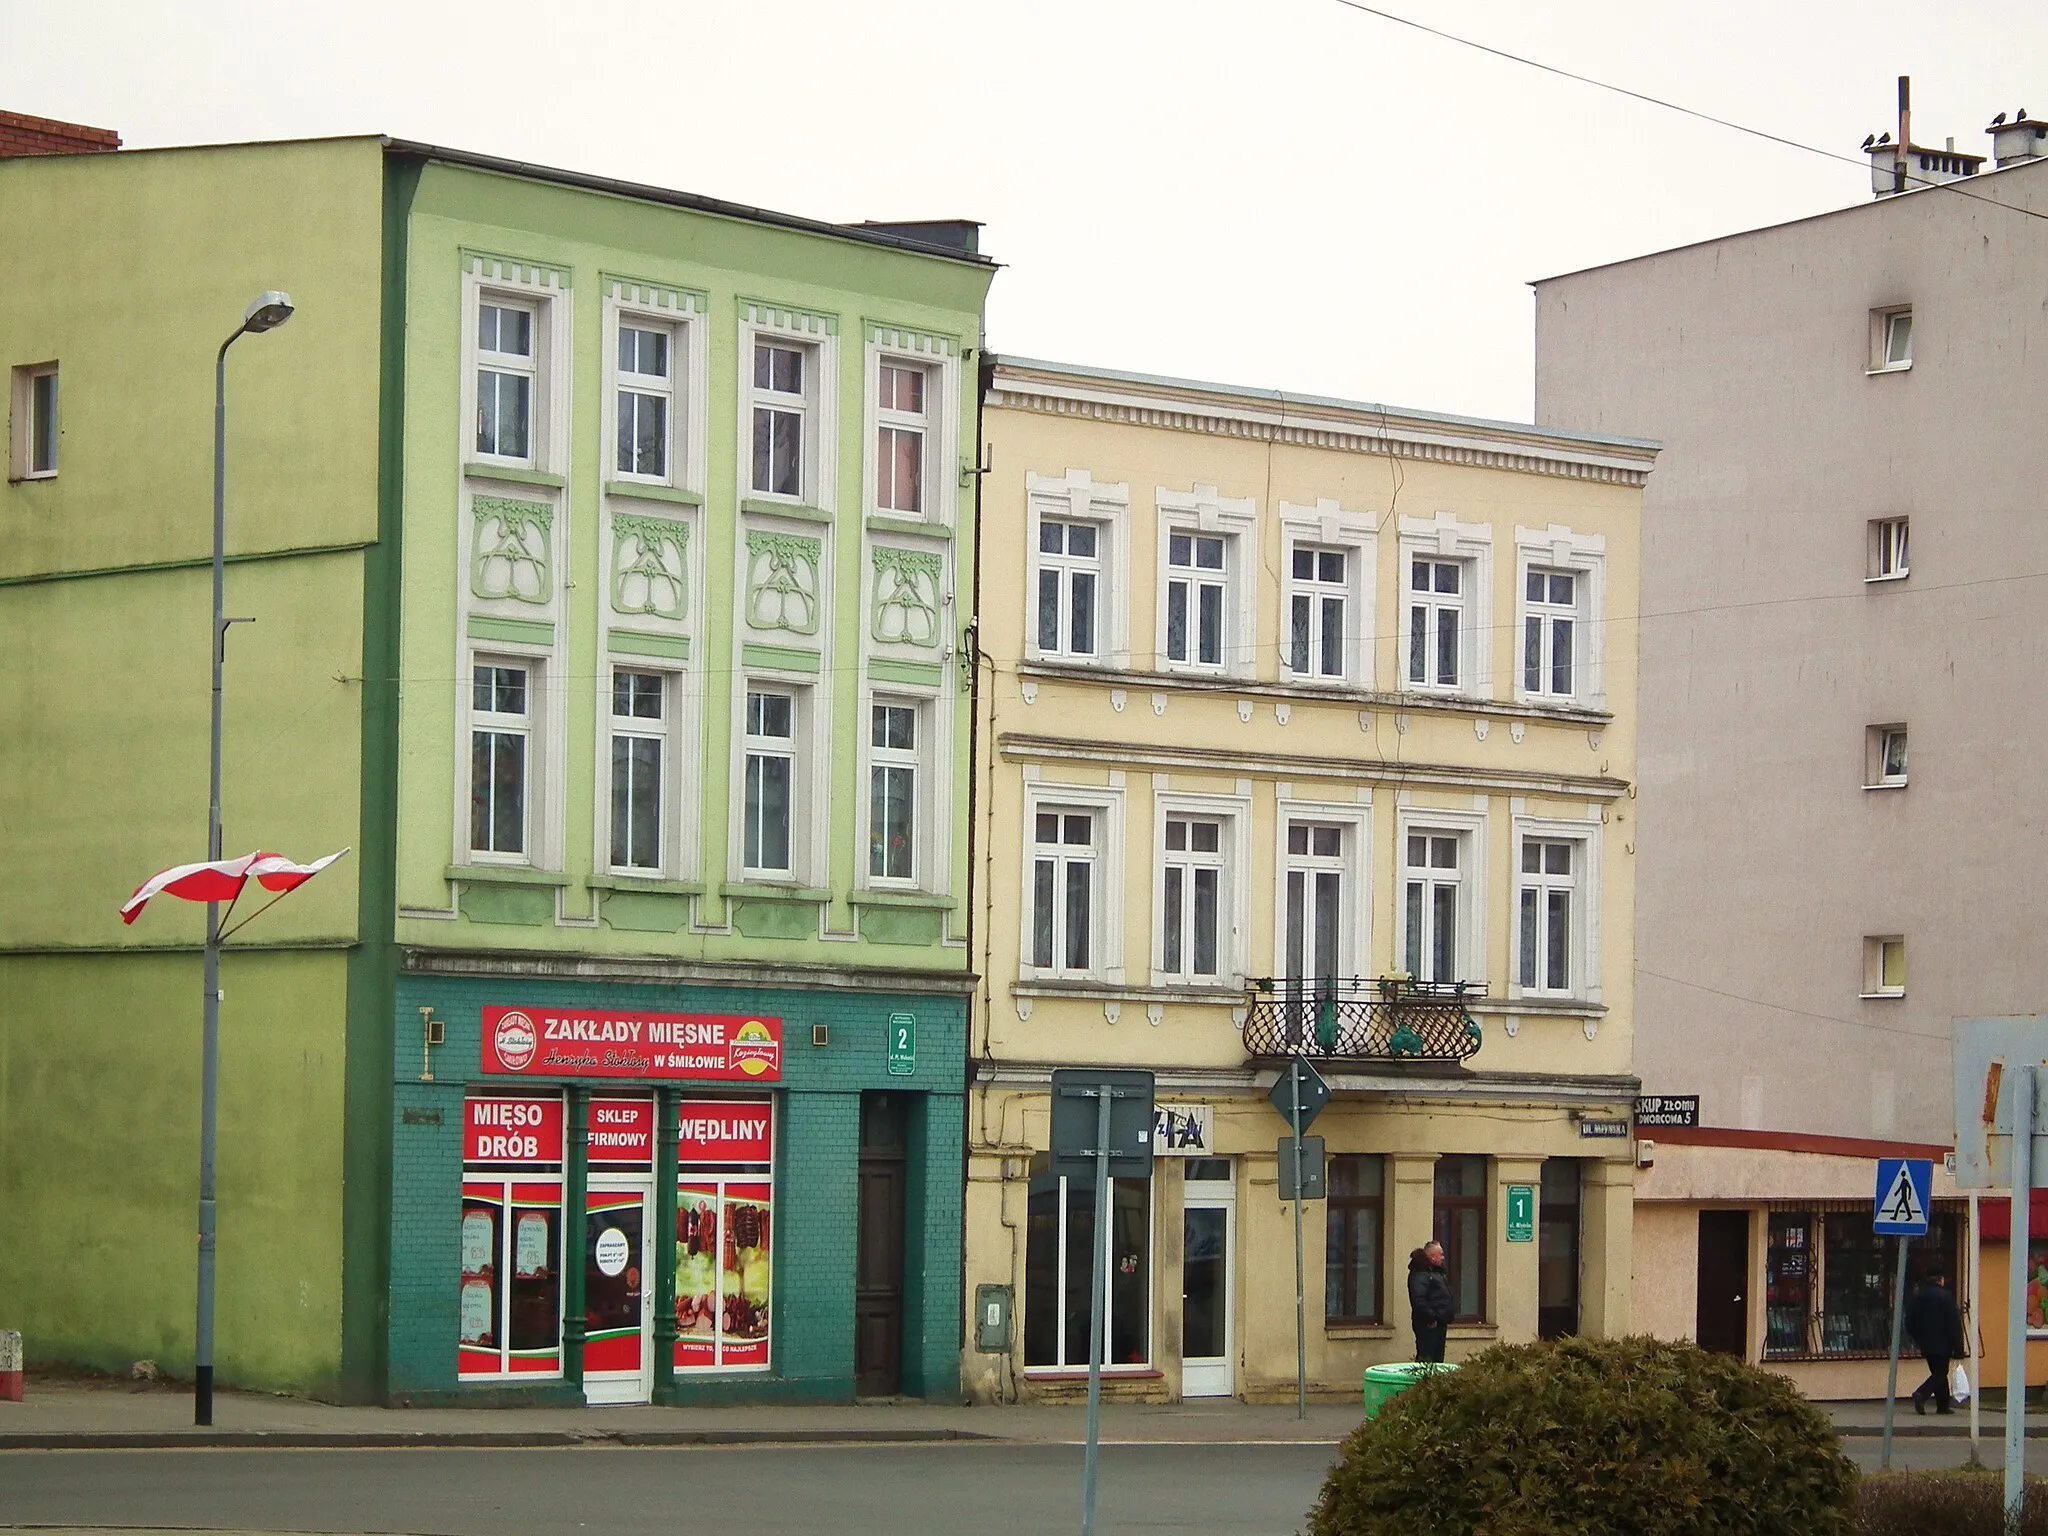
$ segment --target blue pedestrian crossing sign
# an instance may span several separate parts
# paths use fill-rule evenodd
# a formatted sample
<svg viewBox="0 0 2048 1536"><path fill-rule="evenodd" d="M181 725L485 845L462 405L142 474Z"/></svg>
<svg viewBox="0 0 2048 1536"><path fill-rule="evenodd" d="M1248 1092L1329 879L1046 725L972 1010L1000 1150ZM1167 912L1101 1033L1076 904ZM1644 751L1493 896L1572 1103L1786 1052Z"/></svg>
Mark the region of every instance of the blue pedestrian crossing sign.
<svg viewBox="0 0 2048 1536"><path fill-rule="evenodd" d="M1879 1235L1921 1236L1927 1232L1931 1185L1931 1161L1924 1159L1883 1158L1878 1160L1872 1232Z"/></svg>

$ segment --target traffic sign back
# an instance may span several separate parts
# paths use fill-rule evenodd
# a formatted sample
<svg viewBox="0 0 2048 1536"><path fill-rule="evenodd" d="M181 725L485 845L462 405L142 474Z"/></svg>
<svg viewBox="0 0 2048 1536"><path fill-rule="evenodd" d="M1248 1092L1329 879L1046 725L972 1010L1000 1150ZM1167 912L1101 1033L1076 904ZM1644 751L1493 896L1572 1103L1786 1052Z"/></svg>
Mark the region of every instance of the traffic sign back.
<svg viewBox="0 0 2048 1536"><path fill-rule="evenodd" d="M1292 1124L1297 1080L1300 1099L1300 1126L1305 1129L1327 1104L1331 1091L1327 1083L1309 1061L1298 1057L1290 1059L1283 1067L1268 1097L1282 1116Z"/></svg>
<svg viewBox="0 0 2048 1536"><path fill-rule="evenodd" d="M1921 1236L1927 1232L1931 1185L1931 1160L1884 1158L1878 1160L1872 1232L1881 1235Z"/></svg>

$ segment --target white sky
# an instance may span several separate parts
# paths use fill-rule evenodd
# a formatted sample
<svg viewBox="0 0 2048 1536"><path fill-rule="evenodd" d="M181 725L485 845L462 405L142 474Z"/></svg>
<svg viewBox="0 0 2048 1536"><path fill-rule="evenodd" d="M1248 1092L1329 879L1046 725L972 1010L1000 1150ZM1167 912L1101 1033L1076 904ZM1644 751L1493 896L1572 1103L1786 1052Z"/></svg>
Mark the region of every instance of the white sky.
<svg viewBox="0 0 2048 1536"><path fill-rule="evenodd" d="M1034 0L906 0L861 7L818 0L681 0L603 8L568 0L0 0L0 106L116 128L131 147L374 131L688 190L827 219L969 217L984 220L983 249L1004 263L988 309L991 347L1029 355L1513 419L1530 413L1530 279L1850 203L1867 196L1867 173L1538 73L1321 0ZM1913 75L1915 140L1983 152L1991 114L2028 105L2048 117L2048 8L2030 0L1858 0L1384 0L1383 9L1840 153L1892 124L1896 75Z"/></svg>

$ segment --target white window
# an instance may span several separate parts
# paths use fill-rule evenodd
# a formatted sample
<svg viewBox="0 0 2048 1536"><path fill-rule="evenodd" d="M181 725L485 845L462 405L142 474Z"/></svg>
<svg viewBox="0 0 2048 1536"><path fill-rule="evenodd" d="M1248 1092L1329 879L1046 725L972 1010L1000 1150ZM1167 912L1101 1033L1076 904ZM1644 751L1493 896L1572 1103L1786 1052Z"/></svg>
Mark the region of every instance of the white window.
<svg viewBox="0 0 2048 1536"><path fill-rule="evenodd" d="M476 451L481 458L534 463L538 343L538 315L534 306L486 293L477 304Z"/></svg>
<svg viewBox="0 0 2048 1536"><path fill-rule="evenodd" d="M805 498L810 477L807 461L812 376L816 359L811 346L757 336L753 348L751 408L751 488L755 493L800 501Z"/></svg>
<svg viewBox="0 0 2048 1536"><path fill-rule="evenodd" d="M1164 851L1161 869L1160 970L1163 977L1198 983L1215 983L1226 969L1230 919L1226 881L1227 824L1220 818L1173 815L1164 818Z"/></svg>
<svg viewBox="0 0 2048 1536"><path fill-rule="evenodd" d="M1229 541L1221 536L1176 531L1168 534L1165 633L1165 654L1168 661L1205 667L1221 667L1224 663L1228 582L1225 568Z"/></svg>
<svg viewBox="0 0 2048 1536"><path fill-rule="evenodd" d="M1099 916L1098 869L1103 817L1094 809L1040 805L1033 817L1033 830L1030 964L1040 972L1054 974L1087 973L1101 966L1096 939Z"/></svg>
<svg viewBox="0 0 2048 1536"><path fill-rule="evenodd" d="M1869 524L1866 581L1897 580L1909 575L1909 519L1904 517L1872 520Z"/></svg>
<svg viewBox="0 0 2048 1536"><path fill-rule="evenodd" d="M1913 317L1909 307L1874 312L1872 329L1875 355L1872 364L1873 371L1890 371L1910 368L1912 361L1913 335Z"/></svg>
<svg viewBox="0 0 2048 1536"><path fill-rule="evenodd" d="M677 406L677 381L682 377L685 360L680 354L683 335L675 327L628 314L619 318L616 335L616 442L613 468L620 477L666 483L671 480L683 447L676 439L685 418Z"/></svg>
<svg viewBox="0 0 2048 1536"><path fill-rule="evenodd" d="M13 369L11 412L13 427L10 459L12 480L51 478L57 474L59 434L58 399L59 373L57 363L51 362Z"/></svg>
<svg viewBox="0 0 2048 1536"><path fill-rule="evenodd" d="M869 874L872 880L913 884L918 876L920 710L916 704L906 701L876 701L871 707L870 747Z"/></svg>
<svg viewBox="0 0 2048 1536"><path fill-rule="evenodd" d="M1908 781L1908 732L1905 724L1889 724L1869 727L1866 733L1866 768L1865 787L1870 788L1904 787Z"/></svg>
<svg viewBox="0 0 2048 1536"><path fill-rule="evenodd" d="M661 673L617 669L612 677L610 867L638 874L659 874L663 868L668 679Z"/></svg>
<svg viewBox="0 0 2048 1536"><path fill-rule="evenodd" d="M876 510L922 517L925 512L925 457L928 434L927 399L930 380L926 369L901 360L885 359L879 362L876 443Z"/></svg>
<svg viewBox="0 0 2048 1536"><path fill-rule="evenodd" d="M1524 992L1570 994L1581 987L1576 964L1581 919L1578 909L1578 875L1585 845L1573 841L1527 837L1521 840L1518 885L1518 984Z"/></svg>
<svg viewBox="0 0 2048 1536"><path fill-rule="evenodd" d="M1354 551L1295 543L1290 553L1288 665L1297 678L1322 681L1344 680L1349 675L1350 627L1347 621L1351 603Z"/></svg>
<svg viewBox="0 0 2048 1536"><path fill-rule="evenodd" d="M529 666L480 660L473 666L471 707L470 848L473 853L504 859L528 858L533 780L534 671Z"/></svg>
<svg viewBox="0 0 2048 1536"><path fill-rule="evenodd" d="M1098 594L1101 590L1103 529L1097 523L1045 518L1038 523L1036 630L1038 654L1047 658L1093 660L1099 656Z"/></svg>
<svg viewBox="0 0 2048 1536"><path fill-rule="evenodd" d="M1906 987L1906 946L1902 935L1867 937L1864 941L1864 987L1862 995L1868 998L1893 998L1905 996Z"/></svg>
<svg viewBox="0 0 2048 1536"><path fill-rule="evenodd" d="M1340 822L1291 817L1286 821L1284 867L1284 972L1290 983L1333 981L1348 971L1345 937L1350 865L1346 845L1351 828Z"/></svg>
<svg viewBox="0 0 2048 1536"><path fill-rule="evenodd" d="M762 687L747 692L744 744L743 831L742 862L745 872L789 879L795 868L798 699L794 692Z"/></svg>
<svg viewBox="0 0 2048 1536"><path fill-rule="evenodd" d="M1460 689L1468 686L1463 641L1468 580L1467 565L1463 560L1416 556L1409 560L1407 678L1410 687Z"/></svg>
<svg viewBox="0 0 2048 1536"><path fill-rule="evenodd" d="M1462 981L1461 929L1464 915L1464 838L1455 832L1415 829L1405 835L1404 910L1405 970L1413 979L1428 982Z"/></svg>
<svg viewBox="0 0 2048 1536"><path fill-rule="evenodd" d="M1578 572L1531 566L1524 574L1522 685L1526 696L1574 699L1578 692L1575 668L1581 577Z"/></svg>

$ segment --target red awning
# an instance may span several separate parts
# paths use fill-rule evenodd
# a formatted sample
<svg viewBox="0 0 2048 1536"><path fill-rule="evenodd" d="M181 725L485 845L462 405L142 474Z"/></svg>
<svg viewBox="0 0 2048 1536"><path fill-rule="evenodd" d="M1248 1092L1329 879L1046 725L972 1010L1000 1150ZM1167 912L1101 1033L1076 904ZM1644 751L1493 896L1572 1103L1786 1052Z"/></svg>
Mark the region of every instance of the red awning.
<svg viewBox="0 0 2048 1536"><path fill-rule="evenodd" d="M2009 1240L2011 1227L2010 1196L1981 1198L1979 1206L1980 1233L1984 1240L2004 1242ZM2034 1241L2048 1240L2048 1190L2037 1189L2030 1192L2030 1236Z"/></svg>

